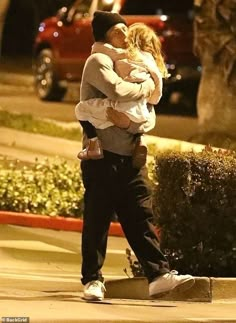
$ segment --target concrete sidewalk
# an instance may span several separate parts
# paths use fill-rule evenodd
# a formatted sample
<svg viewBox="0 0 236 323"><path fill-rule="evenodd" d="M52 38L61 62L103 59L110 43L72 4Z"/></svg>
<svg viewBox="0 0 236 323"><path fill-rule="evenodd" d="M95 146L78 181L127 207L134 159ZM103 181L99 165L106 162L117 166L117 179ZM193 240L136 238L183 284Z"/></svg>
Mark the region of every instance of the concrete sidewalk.
<svg viewBox="0 0 236 323"><path fill-rule="evenodd" d="M81 252L81 233L77 232L36 228L13 225L0 224L0 253L1 257L0 268L0 287L12 287L38 291L42 290L47 291L54 290L81 291L82 287L80 280ZM104 275L107 280L118 279L123 279L127 277L124 272L123 268L128 267L128 263L125 252L126 248L130 248L127 241L121 237L115 237L111 236L108 241L107 254L106 260L104 266Z"/></svg>
<svg viewBox="0 0 236 323"><path fill-rule="evenodd" d="M87 303L82 298L82 286L80 282L80 234L76 232L69 232L5 225L0 225L0 252L1 256L0 271L0 317L29 317L31 323L74 322L106 322L138 322L142 323L161 322L173 323L186 322L209 322L213 323L236 322L236 279L212 279L205 277L198 278L194 287L184 293L173 293L161 299L151 301L148 296L148 286L145 278L129 279L124 275L123 268L129 266L124 253L127 243L125 239L109 237L107 257L104 268L104 274L106 281L106 297L104 301L99 303Z"/></svg>
<svg viewBox="0 0 236 323"><path fill-rule="evenodd" d="M236 323L236 308L235 304L225 303L197 303L154 301L145 301L118 299L106 299L102 302L98 303L88 303L82 300L81 293L75 292L32 292L21 290L9 289L0 291L0 316L5 317L28 317L30 323L53 323L57 322L64 323L93 323L97 322L104 323L138 323L152 323L156 322L175 323L195 322L222 323Z"/></svg>
<svg viewBox="0 0 236 323"><path fill-rule="evenodd" d="M62 291L82 291L82 287L80 283L81 247L81 236L80 232L76 232L35 228L13 225L2 224L0 227L0 252L1 256L0 275L0 286L9 288L13 286L16 288L23 288L28 290L41 291L49 291L53 290ZM107 291L106 296L110 298L141 299L145 300L149 299L147 282L145 278L128 278L124 271L124 267L132 277L127 258L125 252L126 248L131 248L125 238L110 236L108 240L107 255L104 266L103 271L106 281L106 285ZM196 277L196 283L192 288L184 292L171 292L161 300L194 301L208 302L221 300L236 301L236 279L232 278L218 278Z"/></svg>

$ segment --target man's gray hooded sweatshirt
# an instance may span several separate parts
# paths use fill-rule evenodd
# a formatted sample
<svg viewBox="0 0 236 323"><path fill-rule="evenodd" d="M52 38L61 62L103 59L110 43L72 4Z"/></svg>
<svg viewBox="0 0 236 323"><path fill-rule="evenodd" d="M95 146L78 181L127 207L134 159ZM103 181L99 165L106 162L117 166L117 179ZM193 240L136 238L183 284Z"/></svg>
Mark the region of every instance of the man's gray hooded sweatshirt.
<svg viewBox="0 0 236 323"><path fill-rule="evenodd" d="M138 100L144 97L147 98L151 95L154 89L154 83L151 78L142 83L130 83L125 81L115 73L112 59L107 55L100 53L93 53L87 60L83 72L80 93L80 98L82 101L94 98L102 98L107 97L112 100L124 102ZM139 124L131 122L129 129L122 129L114 126L104 129L96 129L99 140L100 139L103 149L124 156L131 156L134 148L134 133L144 133L151 130L155 125L155 112L153 106L149 106L151 115L150 120L143 124ZM85 146L86 138L84 135L83 146Z"/></svg>

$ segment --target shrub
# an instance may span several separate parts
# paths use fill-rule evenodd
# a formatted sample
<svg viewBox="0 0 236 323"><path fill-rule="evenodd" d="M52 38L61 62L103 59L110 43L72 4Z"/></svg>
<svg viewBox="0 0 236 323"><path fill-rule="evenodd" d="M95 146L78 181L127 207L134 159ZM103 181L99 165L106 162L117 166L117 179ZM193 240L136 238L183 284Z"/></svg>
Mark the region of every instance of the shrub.
<svg viewBox="0 0 236 323"><path fill-rule="evenodd" d="M162 154L156 158L156 175L158 183L156 187L154 196L155 204L155 217L156 222L161 228L161 246L168 257L172 267L183 272L190 272L197 275L216 276L224 276L226 277L235 276L236 260L236 160L234 153L217 152L209 150L198 153L189 152L183 153L177 152Z"/></svg>
<svg viewBox="0 0 236 323"><path fill-rule="evenodd" d="M132 256L131 250L128 248L126 248L126 255L128 262L129 266L129 270L126 269L128 268L124 268L124 271L126 275L130 278L129 271L133 276L134 277L144 277L145 275L142 267L140 263L136 259L134 260Z"/></svg>
<svg viewBox="0 0 236 323"><path fill-rule="evenodd" d="M46 160L40 164L37 160L35 164L29 166L25 166L20 169L17 168L17 162L11 163L7 169L1 166L0 177L0 209L10 211L49 215L53 216L56 215L77 217L81 217L83 200L83 188L81 180L79 164L68 164L68 162L59 159L52 162Z"/></svg>

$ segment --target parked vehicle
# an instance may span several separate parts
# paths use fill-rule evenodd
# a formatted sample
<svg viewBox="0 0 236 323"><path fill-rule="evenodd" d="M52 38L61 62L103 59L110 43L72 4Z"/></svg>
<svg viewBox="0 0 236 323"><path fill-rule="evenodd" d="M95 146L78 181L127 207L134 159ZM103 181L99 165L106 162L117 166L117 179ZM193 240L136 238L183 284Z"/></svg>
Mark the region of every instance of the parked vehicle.
<svg viewBox="0 0 236 323"><path fill-rule="evenodd" d="M36 91L40 99L45 100L61 100L65 94L68 82L80 82L83 68L86 59L89 55L93 41L91 22L95 10L115 11L123 15L129 25L136 22L142 22L152 27L162 39L164 56L171 76L165 83L164 88L163 98L158 106L168 110L168 104L176 106L179 104L189 109L193 110L196 103L196 96L199 78L200 74L199 69L198 62L192 51L193 37L192 25L193 13L193 1L189 0L182 0L180 1L169 0L76 0L70 8L64 7L58 11L56 16L48 18L40 24L34 47L34 65L35 83Z"/></svg>

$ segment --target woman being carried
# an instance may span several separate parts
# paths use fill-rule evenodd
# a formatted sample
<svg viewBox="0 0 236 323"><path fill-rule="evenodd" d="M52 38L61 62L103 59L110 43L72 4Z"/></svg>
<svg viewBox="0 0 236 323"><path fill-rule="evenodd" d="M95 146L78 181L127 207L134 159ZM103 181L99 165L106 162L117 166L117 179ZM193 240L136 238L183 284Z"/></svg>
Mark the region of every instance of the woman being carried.
<svg viewBox="0 0 236 323"><path fill-rule="evenodd" d="M135 23L129 27L127 41L127 49L116 48L107 43L95 42L92 48L92 53L102 53L107 55L112 59L116 73L126 81L129 82L139 83L151 77L154 81L155 85L155 89L150 98L144 98L137 101L131 101L125 102L113 101L107 98L96 98L84 101L80 101L75 108L75 113L77 118L80 122L89 140L87 147L78 153L78 158L82 160L103 158L102 148L96 134L96 129L103 129L115 125L108 119L107 110L112 108L125 114L132 122L144 124L149 118L153 118L154 109L152 105L158 103L162 95L162 78L167 77L167 72L161 52L161 44L159 38L151 28L142 23ZM146 164L147 148L143 140L143 134L139 133L134 136L133 166L139 168Z"/></svg>

